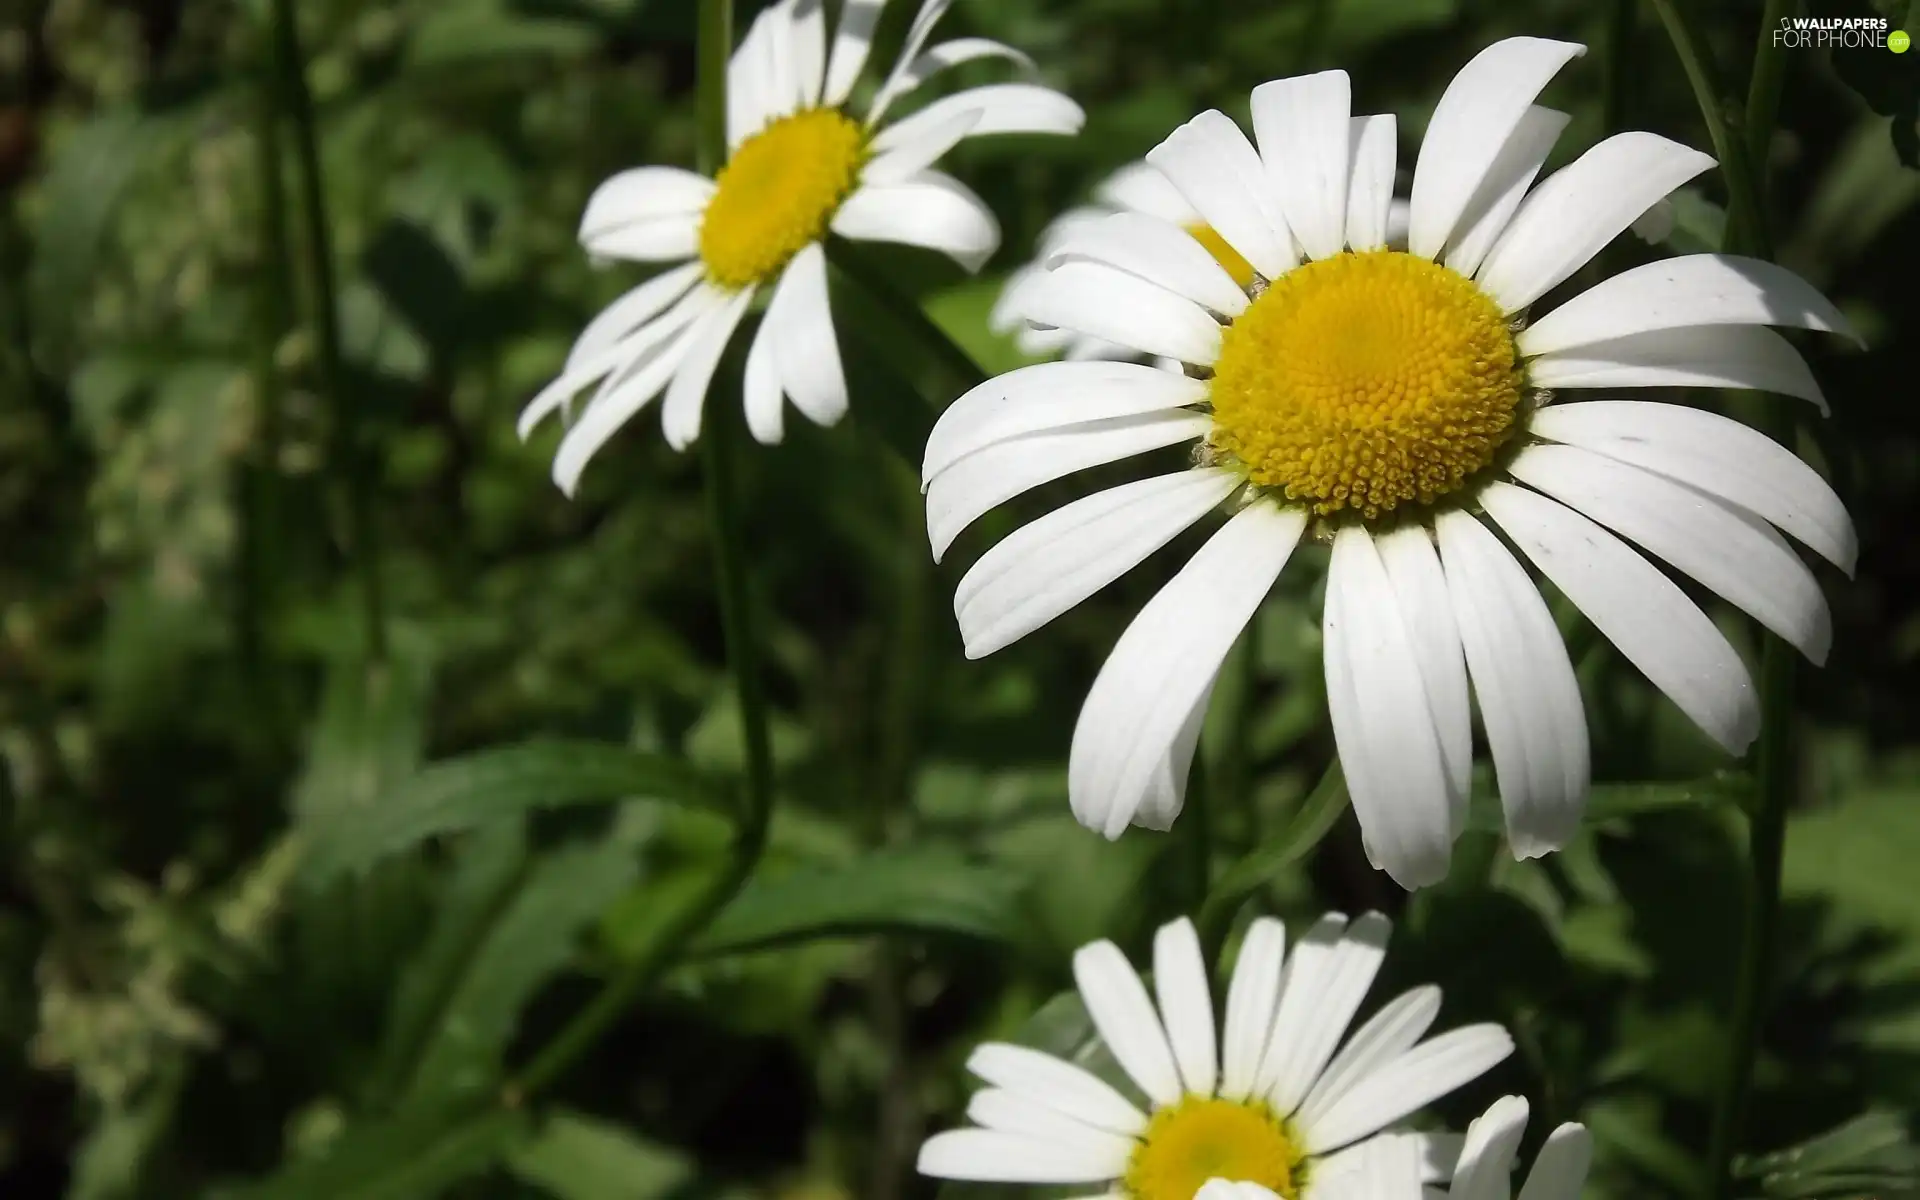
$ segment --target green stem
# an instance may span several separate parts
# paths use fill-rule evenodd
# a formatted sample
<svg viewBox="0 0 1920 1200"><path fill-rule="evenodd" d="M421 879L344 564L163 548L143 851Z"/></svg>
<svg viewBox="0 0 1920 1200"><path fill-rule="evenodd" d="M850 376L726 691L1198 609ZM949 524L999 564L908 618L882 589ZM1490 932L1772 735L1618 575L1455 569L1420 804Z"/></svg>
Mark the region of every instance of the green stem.
<svg viewBox="0 0 1920 1200"><path fill-rule="evenodd" d="M1633 48L1637 0L1610 0L1605 27L1605 72L1603 80L1602 115L1602 131L1609 136L1627 129L1628 100L1632 90L1634 69Z"/></svg>
<svg viewBox="0 0 1920 1200"><path fill-rule="evenodd" d="M273 0L272 10L281 101L293 131L296 173L313 296L313 319L319 389L333 417L333 455L336 469L344 478L349 547L359 578L368 655L377 662L386 655L385 601L373 507L374 480L366 451L363 412L356 391L344 386L336 284L324 180L313 104L307 80L293 0Z"/></svg>
<svg viewBox="0 0 1920 1200"><path fill-rule="evenodd" d="M1216 702L1222 705L1220 747L1213 795L1222 802L1213 806L1216 814L1222 816L1232 807L1245 821L1245 844L1257 844L1259 839L1257 807L1253 799L1250 739L1260 653L1259 634L1260 622L1257 616L1246 627L1228 663L1223 678L1227 686Z"/></svg>
<svg viewBox="0 0 1920 1200"><path fill-rule="evenodd" d="M1743 139L1704 40L1685 0L1652 0L1686 75L1707 126L1728 191L1728 241L1742 252L1769 259L1772 255L1771 244L1761 219L1760 194Z"/></svg>
<svg viewBox="0 0 1920 1200"><path fill-rule="evenodd" d="M1281 871L1311 852L1326 836L1347 806L1348 795L1343 773L1336 758L1278 835L1256 848L1224 872L1207 895L1196 922L1204 946L1218 946L1242 902Z"/></svg>
<svg viewBox="0 0 1920 1200"><path fill-rule="evenodd" d="M1793 705L1795 652L1776 636L1762 630L1761 730L1757 752L1756 794L1749 813L1749 878L1724 1073L1715 1094L1704 1185L1710 1196L1729 1200L1735 1190L1731 1169L1748 1110L1776 952L1786 817L1796 788L1797 766ZM1769 147L1784 73L1781 50L1773 45L1772 32L1792 2L1769 0L1760 30L1747 108L1745 136L1723 106L1703 41L1680 0L1654 0L1691 82L1718 151L1730 198L1726 250L1765 259L1773 256L1765 216L1763 179L1752 169ZM1779 439L1791 445L1795 437L1795 416L1778 398L1762 410L1762 423Z"/></svg>
<svg viewBox="0 0 1920 1200"><path fill-rule="evenodd" d="M772 804L772 768L767 715L747 584L744 528L735 473L735 451L744 432L737 404L708 404L706 427L700 442L713 543L715 578L723 632L745 738L746 770L740 816L726 862L692 890L629 963L503 1091L503 1102L516 1106L557 1079L609 1029L703 927L744 886L764 851ZM727 47L730 34L730 0L701 0L699 49L700 161L704 164L724 161ZM737 371L730 369L717 376L711 391L719 395L738 390Z"/></svg>
<svg viewBox="0 0 1920 1200"><path fill-rule="evenodd" d="M248 461L241 472L244 490L241 576L237 615L241 653L257 694L272 712L276 706L264 665L263 626L275 604L274 588L279 578L279 540L284 512L280 467L284 437L283 388L277 361L278 349L293 320L289 277L292 261L286 225L287 194L282 169L281 119L271 30L263 54L255 116L254 154L258 189L258 240L255 256L256 283L253 370L258 423Z"/></svg>

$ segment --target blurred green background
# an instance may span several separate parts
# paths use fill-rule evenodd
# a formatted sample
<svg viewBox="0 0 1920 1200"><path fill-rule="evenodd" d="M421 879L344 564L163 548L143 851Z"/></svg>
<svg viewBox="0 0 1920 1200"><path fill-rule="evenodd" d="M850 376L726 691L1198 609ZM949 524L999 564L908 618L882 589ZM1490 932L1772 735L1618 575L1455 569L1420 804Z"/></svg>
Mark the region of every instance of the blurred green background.
<svg viewBox="0 0 1920 1200"><path fill-rule="evenodd" d="M763 874L573 1069L533 1096L509 1086L722 852L725 822L678 801L739 768L738 721L724 671L697 457L669 452L647 416L615 438L570 503L547 480L553 428L520 445L512 423L589 317L640 273L589 267L572 234L592 185L623 166L693 158L693 5L687 0L301 0L298 9L322 152L351 434L322 400L313 295L307 228L290 158L262 170L263 105L276 91L263 4L224 0L7 0L0 12L0 1197L149 1197L930 1197L911 1169L918 1138L959 1119L967 1049L986 1036L1074 1048L1085 1018L1063 1000L1074 945L1110 935L1138 957L1155 923L1190 907L1195 822L1107 845L1068 816L1063 765L1080 698L1123 623L1184 556L1176 547L1047 629L981 663L965 663L949 610L953 584L982 547L1088 483L1057 484L984 520L937 570L928 563L916 478L930 402L876 350L859 294L835 293L855 413L832 431L789 418L787 444L744 459L754 602L767 637L780 795ZM1920 174L1899 160L1914 145L1920 54L1794 52L1770 166L1780 256L1842 304L1872 349L1805 343L1835 412L1807 422L1800 449L1833 477L1862 532L1859 579L1823 573L1837 623L1831 662L1800 673L1804 776L1790 831L1784 940L1745 1152L1772 1151L1878 1112L1794 1166L1749 1164L1745 1192L1781 1200L1902 1191L1905 1125L1920 1096L1920 453L1920 404L1909 357L1919 332ZM1487 825L1461 843L1448 884L1410 899L1366 865L1351 818L1264 885L1257 906L1298 923L1329 907L1394 913L1396 948L1374 1002L1415 980L1446 986L1445 1022L1505 1021L1521 1052L1439 1110L1459 1123L1506 1090L1533 1098L1535 1135L1577 1116L1597 1132L1596 1196L1694 1193L1738 946L1742 841L1738 771L1570 614L1606 807L1563 855L1516 865ZM1400 113L1403 172L1444 83L1483 44L1521 32L1591 44L1544 99L1575 114L1556 165L1617 126L1708 144L1678 61L1649 13L1595 0L959 0L940 32L1010 41L1089 111L1083 137L970 142L947 163L1000 213L1005 246L978 279L904 248L874 256L990 372L1022 361L984 322L999 285L1049 219L1205 106L1241 115L1251 86L1301 69L1348 68L1358 110ZM1284 831L1333 754L1320 688L1317 569L1293 569L1264 611L1248 705L1253 803L1211 815L1220 862ZM341 498L353 478L372 506L389 652L370 662ZM1666 246L1622 237L1608 267L1715 246L1723 196L1717 174L1679 196ZM1729 85L1744 89L1760 4L1704 0L1698 7ZM1811 12L1888 16L1920 33L1920 11L1856 0ZM893 0L874 62L883 69L912 12Z"/></svg>

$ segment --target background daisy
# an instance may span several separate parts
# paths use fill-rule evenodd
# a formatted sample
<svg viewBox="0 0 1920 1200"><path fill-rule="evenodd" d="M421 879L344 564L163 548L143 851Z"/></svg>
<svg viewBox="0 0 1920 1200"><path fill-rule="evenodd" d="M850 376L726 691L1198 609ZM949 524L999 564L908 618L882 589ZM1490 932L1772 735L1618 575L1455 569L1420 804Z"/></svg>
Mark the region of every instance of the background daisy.
<svg viewBox="0 0 1920 1200"><path fill-rule="evenodd" d="M1081 1067L1024 1046L989 1043L973 1051L967 1068L991 1086L975 1094L966 1110L974 1126L933 1135L919 1152L920 1173L952 1180L1080 1186L1135 1200L1189 1200L1212 1178L1249 1182L1291 1200L1346 1194L1332 1184L1366 1167L1369 1147L1380 1142L1418 1163L1421 1180L1445 1180L1458 1140L1441 1135L1381 1131L1483 1073L1511 1053L1512 1039L1498 1025L1473 1025L1422 1041L1440 1010L1440 988L1417 986L1390 1001L1348 1037L1348 1030L1384 958L1390 923L1376 912L1351 921L1336 913L1321 918L1288 953L1283 925L1267 917L1249 926L1228 990L1223 1023L1216 1025L1209 975L1192 923L1182 919L1161 927L1154 940L1153 996L1111 941L1084 946L1074 955L1074 978L1103 1045L1124 1072L1135 1094L1125 1093Z"/></svg>
<svg viewBox="0 0 1920 1200"><path fill-rule="evenodd" d="M780 0L760 13L733 56L728 75L728 162L714 181L681 168L654 166L622 171L595 190L580 224L580 242L595 258L679 264L615 300L581 333L560 375L526 404L517 426L522 437L589 387L593 393L572 417L553 461L553 479L570 495L587 463L612 435L664 392L661 422L668 443L681 450L697 439L706 392L726 346L758 294L770 297L746 362L743 395L747 424L763 444L781 440L786 400L819 425L833 424L847 409L847 386L829 306L824 237L912 244L944 253L969 270L977 269L999 244L999 222L971 189L931 165L962 139L992 134L1077 132L1084 118L1078 106L1060 93L1026 82L975 87L946 96L891 124L883 122L894 103L949 67L988 57L1033 66L1021 51L980 37L926 44L950 0L924 0L893 69L859 118L846 111L885 0L849 0L829 41L823 0Z"/></svg>
<svg viewBox="0 0 1920 1200"><path fill-rule="evenodd" d="M1824 402L1806 364L1768 324L1848 332L1835 307L1788 270L1749 258L1699 254L1638 266L1536 315L1530 309L1663 196L1712 165L1707 156L1651 133L1615 134L1534 185L1566 116L1531 101L1580 45L1522 37L1488 46L1459 73L1437 105L1414 169L1407 252L1386 247L1397 146L1393 116L1351 116L1348 77L1338 70L1265 84L1252 93L1257 148L1217 110L1192 119L1147 156L1258 274L1245 288L1182 228L1138 214L1103 218L1075 235L1076 256L1045 274L1023 303L1031 318L1191 365L1190 378L1129 364L1043 364L986 383L951 406L930 436L923 470L933 554L992 506L1053 478L1166 445L1198 443L1194 467L1098 492L1028 525L983 555L956 588L955 610L969 656L985 655L1060 615L1217 508L1233 515L1127 628L1089 691L1071 744L1070 801L1078 819L1114 838L1131 822L1164 829L1178 812L1200 724L1222 660L1303 537L1333 544L1323 621L1325 678L1336 743L1370 858L1405 887L1441 880L1463 824L1472 752L1469 680L1491 748L1512 850L1524 859L1558 847L1577 829L1590 781L1587 729L1571 662L1546 604L1497 528L1714 741L1737 755L1756 735L1759 712L1745 666L1702 610L1641 551L1698 580L1819 662L1830 642L1828 610L1814 577L1774 528L1849 571L1856 551L1851 522L1832 489L1788 450L1736 422L1698 409L1635 400L1552 404L1557 394L1599 388L1745 386Z"/></svg>

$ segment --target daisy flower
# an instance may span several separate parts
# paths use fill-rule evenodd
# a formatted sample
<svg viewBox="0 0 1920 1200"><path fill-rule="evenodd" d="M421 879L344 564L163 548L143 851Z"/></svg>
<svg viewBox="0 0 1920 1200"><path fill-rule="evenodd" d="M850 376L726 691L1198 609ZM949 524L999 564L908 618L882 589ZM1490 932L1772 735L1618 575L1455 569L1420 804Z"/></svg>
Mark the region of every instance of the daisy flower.
<svg viewBox="0 0 1920 1200"><path fill-rule="evenodd" d="M1252 284L1254 268L1203 219L1159 170L1143 160L1119 169L1095 187L1091 204L1069 209L1048 225L1039 238L1034 260L1011 272L988 319L993 332L1012 336L1019 351L1031 357L1060 357L1071 362L1096 359L1127 360L1139 357L1134 349L1105 339L1031 322L1025 315L1026 295L1037 287L1062 247L1072 245L1073 237L1106 217L1121 213L1139 213L1181 226L1201 242L1242 289ZM1394 199L1389 208L1387 245L1404 248L1409 211L1405 200Z"/></svg>
<svg viewBox="0 0 1920 1200"><path fill-rule="evenodd" d="M1384 1129L1483 1073L1511 1053L1512 1040L1498 1025L1470 1025L1422 1042L1440 1007L1439 987L1415 987L1384 1005L1350 1037L1345 1036L1383 959L1390 924L1376 912L1351 921L1339 914L1325 915L1287 954L1284 926L1271 918L1257 919L1247 931L1228 989L1223 1024L1217 1028L1207 969L1192 923L1183 919L1160 928L1154 942L1152 996L1117 947L1105 940L1080 948L1073 961L1076 983L1101 1042L1138 1093L1130 1095L1080 1066L1023 1046L989 1043L975 1049L967 1068L989 1084L968 1103L970 1127L939 1133L923 1143L920 1173L945 1179L1085 1187L1113 1200L1190 1200L1209 1179L1244 1181L1288 1200L1321 1200L1341 1194L1332 1187L1383 1150L1408 1157L1424 1182L1447 1179L1460 1139Z"/></svg>
<svg viewBox="0 0 1920 1200"><path fill-rule="evenodd" d="M1192 467L1093 494L1029 524L984 554L956 588L956 614L969 657L990 653L1065 612L1217 508L1232 515L1130 624L1092 684L1072 739L1068 792L1077 818L1112 838L1132 823L1165 829L1178 813L1201 720L1221 662L1303 537L1332 544L1323 621L1325 678L1337 748L1371 861L1410 889L1442 879L1464 820L1472 752L1469 681L1487 734L1513 853L1528 858L1560 846L1577 829L1589 787L1589 739L1573 668L1547 605L1520 562L1528 560L1713 740L1736 755L1756 736L1759 709L1745 666L1709 618L1643 551L1743 609L1817 662L1829 649L1829 612L1814 576L1775 528L1850 572L1857 543L1833 489L1789 450L1743 425L1701 409L1641 400L1552 401L1588 388L1725 387L1770 390L1825 404L1805 362L1768 324L1847 332L1842 314L1796 275L1761 260L1710 254L1672 258L1620 273L1538 315L1531 308L1664 195L1713 164L1708 156L1648 132L1613 135L1537 185L1533 181L1567 117L1531 101L1581 45L1520 37L1487 47L1451 83L1435 110L1413 171L1407 250L1385 245L1396 149L1393 116L1350 116L1349 78L1339 70L1267 83L1251 93L1257 151L1230 118L1210 110L1175 131L1147 157L1258 274L1244 288L1180 227L1135 213L1107 217L1075 234L1026 305L1031 318L1189 364L1186 376L1128 363L1045 363L998 377L956 401L930 435L923 471L934 557L990 507L1063 474L1162 447L1197 442Z"/></svg>
<svg viewBox="0 0 1920 1200"><path fill-rule="evenodd" d="M906 243L944 252L970 271L978 268L998 246L999 224L977 195L931 165L960 140L994 133L1076 133L1085 119L1079 107L1058 92L1023 82L976 87L933 101L902 120L882 124L892 104L950 66L985 58L1009 59L1029 70L1032 62L1016 49L978 37L926 45L950 0L925 0L908 32L900 57L861 117L847 112L847 100L864 66L884 0L847 0L829 48L823 0L779 0L758 16L728 65L728 161L715 180L676 167L648 166L617 173L593 192L581 221L580 241L594 258L679 264L616 299L580 334L560 374L525 407L518 424L521 437L591 386L593 393L571 422L553 463L554 482L571 495L587 462L618 429L664 392L661 421L668 443L681 450L698 439L705 393L727 343L758 294L770 296L745 366L743 399L747 424L762 444L781 440L784 398L815 423L832 424L847 411L847 388L829 307L823 240L830 232L849 239Z"/></svg>

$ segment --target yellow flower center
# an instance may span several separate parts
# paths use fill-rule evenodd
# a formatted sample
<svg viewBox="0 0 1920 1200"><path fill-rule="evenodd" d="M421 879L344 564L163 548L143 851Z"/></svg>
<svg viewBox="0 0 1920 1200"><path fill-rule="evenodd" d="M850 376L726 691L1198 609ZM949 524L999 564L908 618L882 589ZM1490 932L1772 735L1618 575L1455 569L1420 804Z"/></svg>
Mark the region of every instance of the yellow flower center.
<svg viewBox="0 0 1920 1200"><path fill-rule="evenodd" d="M1514 426L1523 386L1511 331L1496 303L1465 277L1426 259L1396 251L1367 251L1306 263L1275 280L1225 332L1211 388L1214 424L1209 441L1215 452L1238 462L1253 483L1282 492L1325 516L1349 508L1371 520L1407 503L1429 504L1453 491L1492 462Z"/></svg>
<svg viewBox="0 0 1920 1200"><path fill-rule="evenodd" d="M1124 1181L1126 1194L1134 1200L1190 1200L1204 1183L1213 1178L1258 1183L1286 1200L1296 1200L1304 1185L1303 1153L1288 1127L1263 1104L1190 1096L1178 1104L1156 1112L1130 1161Z"/></svg>
<svg viewBox="0 0 1920 1200"><path fill-rule="evenodd" d="M1186 231L1206 249L1242 289L1250 288L1255 278L1255 271L1251 264L1216 231L1207 223L1197 223L1186 226Z"/></svg>
<svg viewBox="0 0 1920 1200"><path fill-rule="evenodd" d="M721 287L738 288L772 277L798 252L824 235L830 219L853 189L867 152L863 127L835 109L809 109L778 120L744 141L718 176L701 225L698 248L709 278Z"/></svg>

